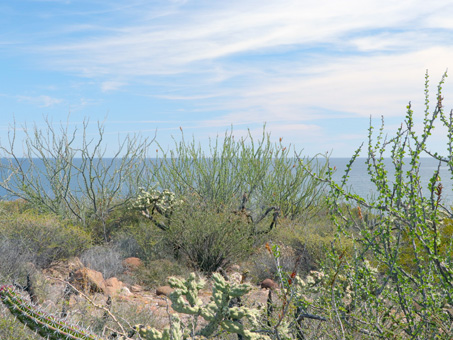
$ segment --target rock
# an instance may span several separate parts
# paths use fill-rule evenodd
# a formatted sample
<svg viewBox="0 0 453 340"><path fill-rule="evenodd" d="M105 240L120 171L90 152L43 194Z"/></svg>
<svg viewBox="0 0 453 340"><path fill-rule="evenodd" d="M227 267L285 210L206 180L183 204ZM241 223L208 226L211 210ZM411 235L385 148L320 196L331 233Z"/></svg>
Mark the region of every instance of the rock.
<svg viewBox="0 0 453 340"><path fill-rule="evenodd" d="M125 259L124 259L122 263L124 267L128 270L134 271L136 270L143 265L142 261L139 258L135 257L130 257Z"/></svg>
<svg viewBox="0 0 453 340"><path fill-rule="evenodd" d="M68 280L70 273L78 270L84 267L83 263L82 263L78 257L73 257L67 262L60 261L52 263L49 267L43 270L43 272L46 276L55 277L64 280Z"/></svg>
<svg viewBox="0 0 453 340"><path fill-rule="evenodd" d="M278 288L278 284L274 281L273 280L268 278L268 279L263 280L261 283L261 288L269 289L273 289L271 290Z"/></svg>
<svg viewBox="0 0 453 340"><path fill-rule="evenodd" d="M75 271L73 277L73 281L76 287L77 288L87 293L97 293L104 292L105 288L104 279L102 273L88 268L84 267Z"/></svg>
<svg viewBox="0 0 453 340"><path fill-rule="evenodd" d="M144 290L142 286L138 285L132 285L130 289L130 291L135 293L140 292L142 292Z"/></svg>
<svg viewBox="0 0 453 340"><path fill-rule="evenodd" d="M169 297L168 296L175 290L169 286L161 286L157 288L156 289L156 295L161 296L161 295Z"/></svg>
<svg viewBox="0 0 453 340"><path fill-rule="evenodd" d="M170 303L169 300L165 301L164 300L161 300L157 301L157 306L162 307L167 307L169 304Z"/></svg>
<svg viewBox="0 0 453 340"><path fill-rule="evenodd" d="M78 257L74 257L70 259L69 260L67 266L70 271L74 271L85 267L81 261Z"/></svg>
<svg viewBox="0 0 453 340"><path fill-rule="evenodd" d="M126 287L122 287L119 292L120 295L123 296L131 296L134 294Z"/></svg>
<svg viewBox="0 0 453 340"><path fill-rule="evenodd" d="M123 288L123 283L116 278L115 276L104 281L104 293L110 296L115 296L119 294L121 289Z"/></svg>

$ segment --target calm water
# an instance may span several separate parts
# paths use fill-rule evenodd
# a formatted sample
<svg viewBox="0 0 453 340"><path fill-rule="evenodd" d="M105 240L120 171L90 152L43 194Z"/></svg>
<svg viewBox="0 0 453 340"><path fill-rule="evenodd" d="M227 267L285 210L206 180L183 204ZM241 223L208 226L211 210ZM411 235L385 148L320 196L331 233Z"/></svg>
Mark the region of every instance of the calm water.
<svg viewBox="0 0 453 340"><path fill-rule="evenodd" d="M369 197L375 193L374 185L370 180L364 158L359 158L353 165L347 184L351 191L363 197ZM445 203L453 203L453 182L451 179L451 175L446 166L442 166L440 170L440 176L443 187L443 199ZM438 162L429 158L421 159L420 175L422 180L423 188L426 188L425 194L427 193L428 183L434 172L437 170ZM333 176L335 181L340 182L350 158L331 158L330 163L332 167L336 167L337 170ZM394 170L390 159L386 159L384 163L388 172L388 177L391 181L394 175ZM0 188L0 197L5 197L7 194L4 189ZM36 165L41 164L37 160ZM408 164L410 160L407 160L406 164ZM406 166L407 170L410 167Z"/></svg>
<svg viewBox="0 0 453 340"><path fill-rule="evenodd" d="M371 182L370 177L367 171L366 158L360 158L355 161L349 174L348 185L351 191L363 197L368 197L376 193L374 184ZM428 194L428 184L430 179L437 170L438 168L438 162L430 158L422 158L420 161L420 176L423 189L425 189L424 194ZM443 186L442 196L445 203L453 203L453 182L447 166L443 165L440 169L439 175ZM340 182L350 158L331 158L330 161L331 167L336 166L337 170L333 177L336 181ZM388 172L388 178L391 182L394 177L395 172L391 159L387 159L383 162ZM409 159L406 159L403 169L409 170Z"/></svg>

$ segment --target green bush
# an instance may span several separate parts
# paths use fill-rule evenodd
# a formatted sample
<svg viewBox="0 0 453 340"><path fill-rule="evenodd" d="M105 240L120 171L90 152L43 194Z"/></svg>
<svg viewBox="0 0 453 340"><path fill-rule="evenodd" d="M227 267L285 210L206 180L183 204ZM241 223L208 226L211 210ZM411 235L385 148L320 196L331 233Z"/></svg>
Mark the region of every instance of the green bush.
<svg viewBox="0 0 453 340"><path fill-rule="evenodd" d="M91 245L91 236L78 226L73 224L69 221L62 220L52 214L39 214L34 211L28 211L20 214L0 214L0 233L3 237L20 243L23 251L31 253L33 257L33 263L41 268L45 268L54 261L67 259L72 256L80 255L82 251Z"/></svg>
<svg viewBox="0 0 453 340"><path fill-rule="evenodd" d="M377 338L440 339L451 339L452 329L451 309L453 305L453 259L451 253L451 224L450 219L453 214L450 206L443 201L443 187L439 172L441 164L448 166L453 176L453 116L443 113L442 89L446 73L438 85L437 100L431 115L429 105L428 74L425 85L425 114L422 134L415 132L414 114L409 103L405 122L392 138L385 135L383 123L376 138L373 133L373 126L369 130L368 153L366 161L371 182L375 185L377 194L373 200L366 199L345 190L350 170L361 149L357 150L350 162L341 182L337 183L332 180L333 169L329 168L323 181L329 181L331 189L328 199L338 231L338 238L348 238L353 246L352 256L347 258L345 249L337 246L332 247L324 268L326 281L322 298L317 301L333 318L338 327L337 337L346 338L359 332ZM446 142L447 149L445 157L428 148L428 140L435 125L439 122L447 129ZM424 154L437 161L438 166L432 173L425 187L420 176L420 158ZM391 179L384 157L389 153L394 175Z"/></svg>
<svg viewBox="0 0 453 340"><path fill-rule="evenodd" d="M249 209L253 218L259 218L269 207L278 207L281 215L292 218L304 216L308 217L319 209L324 208L323 191L324 185L313 180L305 169L298 162L296 156L302 152L289 145L284 145L281 137L279 143L272 143L270 133L266 132L264 126L262 137L254 139L250 132L243 138L235 138L233 130L226 132L223 140L219 137L209 142L209 148L207 153L196 140L186 141L183 134L180 142L175 142L174 148L168 152L161 148L163 156L157 159L152 171L148 172L150 178L145 179L143 187L147 189L157 184L161 190L168 189L179 197L189 197L193 195L204 201L220 206L235 205L240 206L244 194L248 195L244 206ZM305 167L317 172L324 172L326 165L325 160L304 158Z"/></svg>
<svg viewBox="0 0 453 340"><path fill-rule="evenodd" d="M139 258L146 262L159 258L173 255L173 251L169 250L165 243L165 237L164 232L153 226L145 219L140 220L124 226L112 236L112 243L123 253L124 257L134 256Z"/></svg>
<svg viewBox="0 0 453 340"><path fill-rule="evenodd" d="M205 203L195 199L180 206L173 214L171 227L165 233L165 242L173 249L176 256L181 256L195 269L207 272L214 272L220 267L225 267L234 262L241 260L250 253L254 244L259 236L255 225L247 222L244 218L233 213L229 207L223 207Z"/></svg>

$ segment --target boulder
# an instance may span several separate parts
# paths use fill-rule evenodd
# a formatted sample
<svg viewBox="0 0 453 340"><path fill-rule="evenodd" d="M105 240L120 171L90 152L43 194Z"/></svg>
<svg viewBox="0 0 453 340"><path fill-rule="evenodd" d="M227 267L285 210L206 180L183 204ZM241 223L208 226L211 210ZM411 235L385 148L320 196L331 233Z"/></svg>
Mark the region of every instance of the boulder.
<svg viewBox="0 0 453 340"><path fill-rule="evenodd" d="M84 267L75 271L73 277L73 282L76 287L77 288L86 293L99 293L104 292L105 288L104 279L102 273L86 267Z"/></svg>
<svg viewBox="0 0 453 340"><path fill-rule="evenodd" d="M130 291L135 293L140 292L141 292L145 289L142 286L138 285L132 285L130 289Z"/></svg>
<svg viewBox="0 0 453 340"><path fill-rule="evenodd" d="M135 271L136 270L143 265L142 261L139 258L135 257L131 257L124 259L122 263L123 265L126 269L127 270Z"/></svg>
<svg viewBox="0 0 453 340"><path fill-rule="evenodd" d="M115 276L104 281L104 293L110 296L115 296L119 294L123 286L123 283L116 278Z"/></svg>
<svg viewBox="0 0 453 340"><path fill-rule="evenodd" d="M261 283L261 288L270 289L274 290L274 289L278 288L278 284L274 281L273 280L268 278L268 279L263 280Z"/></svg>
<svg viewBox="0 0 453 340"><path fill-rule="evenodd" d="M156 295L161 296L167 296L167 297L175 290L169 286L161 286L157 288L156 289Z"/></svg>

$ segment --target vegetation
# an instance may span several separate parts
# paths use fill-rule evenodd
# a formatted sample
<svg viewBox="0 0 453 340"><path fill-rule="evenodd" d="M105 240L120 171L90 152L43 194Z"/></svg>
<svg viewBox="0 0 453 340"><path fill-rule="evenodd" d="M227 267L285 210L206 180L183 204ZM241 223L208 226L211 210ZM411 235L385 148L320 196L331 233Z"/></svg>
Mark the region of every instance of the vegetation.
<svg viewBox="0 0 453 340"><path fill-rule="evenodd" d="M47 120L46 128L40 130L36 125L31 131L24 126L23 155L20 155L16 145L16 127L10 131L8 145L0 145L2 160L0 164L0 185L11 197L23 199L41 212L51 212L61 217L74 219L87 229L93 221L100 221L101 229L96 232L106 241L110 238L107 223L108 215L116 209L128 203L138 188L138 181L145 169L147 150L152 141L135 136L129 136L118 144L118 148L113 157L105 157L106 148L103 144L104 130L102 125L98 123L98 137L91 139L87 133L88 121L84 121L81 133L82 137L78 141L79 130L70 131L68 126L61 125L57 127Z"/></svg>
<svg viewBox="0 0 453 340"><path fill-rule="evenodd" d="M428 74L426 78L424 127L421 134L416 134L414 114L409 103L404 123L392 138L385 136L383 123L376 137L370 125L366 162L369 175L377 193L373 200L348 192L348 176L363 147L354 154L340 182L332 180L334 169L314 159L303 158L292 147L270 142L270 135L264 131L261 139L246 138L234 139L233 130L212 142L207 153L194 141L188 142L183 138L170 153L157 146L162 156L154 160L145 159L150 140L131 139L130 152L122 158L121 149L112 163L102 158L102 127L99 142L88 142L84 136L80 147L76 148L76 135L64 129L58 135L52 127L48 138L36 129L27 141L26 161L16 155L13 136L8 147L1 146L9 162L2 163L3 175L0 186L24 201L0 202L0 254L5 261L0 262L1 299L8 309L31 329L44 337L59 339L107 338L113 336L134 339L389 339L450 339L453 329L453 213L445 199L445 179L440 178L440 166L446 166L453 178L453 113L444 113L442 91L445 74L438 86L437 99L431 114L429 105ZM89 331L52 317L35 305L43 300L45 290L33 295L29 288L36 269L42 269L73 256L79 256L86 265L103 272L106 277L121 275L123 258L137 255L145 263L129 276L130 284L159 285L172 274L186 277L189 269L197 271L186 279L173 277L168 282L174 289L169 298L177 314L168 314L169 328L163 331L149 314L126 312L127 318L119 320L107 307L96 305L104 314L84 309L79 313L93 328ZM241 280L257 284L266 277L278 281L278 288L270 289L264 306L251 301L251 284L235 281L225 272L234 264L242 265ZM447 130L445 156L430 150L428 140L436 124ZM0 318L0 338L17 339L31 336L7 318ZM420 177L420 159L423 155L433 158L438 164L425 188ZM207 303L201 299L203 286L211 287L211 301ZM128 321L145 315L142 325L133 327ZM391 179L383 157L390 159L394 174ZM43 165L38 166L34 156L42 158ZM31 302L21 293L20 289L28 292Z"/></svg>
<svg viewBox="0 0 453 340"><path fill-rule="evenodd" d="M423 132L419 136L414 129L414 115L409 102L405 123L391 139L383 135L383 124L375 141L373 139L373 126L369 131L368 153L367 162L369 175L377 190L377 197L371 201L344 191L349 171L359 153L359 149L351 160L341 183L334 183L331 178L332 170L327 171L325 178L316 177L329 183L331 187L328 199L339 234L353 241L354 251L347 256L340 243L332 249L325 268L330 279L330 296L326 295L327 301L336 315L337 324L343 338L355 330L362 333L384 338L393 337L420 339L449 338L453 334L451 309L453 305L453 242L448 238L453 210L443 202L444 188L439 173L440 166L445 165L453 176L453 115L444 114L442 88L446 73L438 85L437 98L432 115L429 109L428 73L425 85L425 112ZM443 156L429 149L427 142L437 120L447 129L447 154ZM438 161L438 167L433 172L427 188L422 187L419 169L421 155L427 155ZM390 179L384 161L386 150L390 155L395 175ZM350 204L343 204L345 199Z"/></svg>

